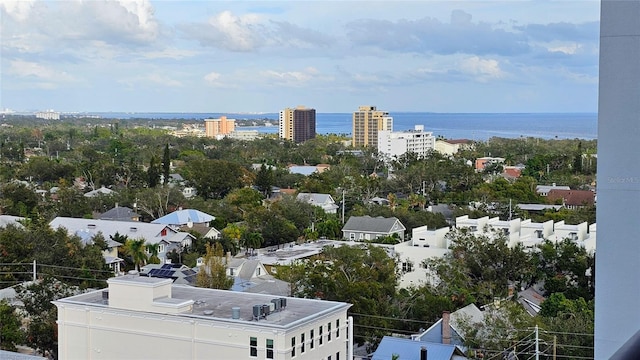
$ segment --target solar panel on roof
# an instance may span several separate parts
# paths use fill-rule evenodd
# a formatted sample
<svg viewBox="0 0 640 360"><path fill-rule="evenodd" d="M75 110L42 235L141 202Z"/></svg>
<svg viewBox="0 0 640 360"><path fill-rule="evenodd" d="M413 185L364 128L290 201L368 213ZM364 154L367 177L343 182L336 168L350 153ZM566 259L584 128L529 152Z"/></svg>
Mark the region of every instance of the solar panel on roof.
<svg viewBox="0 0 640 360"><path fill-rule="evenodd" d="M161 267L161 269L172 269L173 267L173 265L171 264L163 264Z"/></svg>

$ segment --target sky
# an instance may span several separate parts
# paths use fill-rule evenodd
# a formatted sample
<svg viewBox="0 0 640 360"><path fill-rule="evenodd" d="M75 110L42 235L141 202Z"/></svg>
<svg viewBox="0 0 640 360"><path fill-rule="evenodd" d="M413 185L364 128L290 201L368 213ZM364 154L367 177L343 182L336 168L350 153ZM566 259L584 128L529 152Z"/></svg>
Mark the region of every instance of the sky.
<svg viewBox="0 0 640 360"><path fill-rule="evenodd" d="M0 0L0 110L33 111L51 109L62 112L200 112L231 113L276 112L284 108L304 105L320 112L352 112L362 105L373 105L388 111L445 112L597 112L599 1L586 0L484 1L364 1L306 0L284 1L51 0Z"/></svg>

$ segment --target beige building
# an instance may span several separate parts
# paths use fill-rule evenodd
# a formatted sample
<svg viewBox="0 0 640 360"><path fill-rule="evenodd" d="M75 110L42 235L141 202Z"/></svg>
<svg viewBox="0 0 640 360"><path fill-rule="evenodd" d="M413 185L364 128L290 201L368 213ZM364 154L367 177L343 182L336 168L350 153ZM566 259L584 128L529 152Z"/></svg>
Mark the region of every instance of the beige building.
<svg viewBox="0 0 640 360"><path fill-rule="evenodd" d="M279 112L279 138L286 139L299 143L315 138L316 134L316 110L311 108L307 108L303 106L299 106L294 109L290 108L287 108Z"/></svg>
<svg viewBox="0 0 640 360"><path fill-rule="evenodd" d="M389 131L393 131L393 119L388 112L377 110L375 106L360 106L358 110L353 113L352 132L352 147L373 146L378 146L378 131L388 130Z"/></svg>
<svg viewBox="0 0 640 360"><path fill-rule="evenodd" d="M353 349L348 338L352 328L348 323L347 314L350 303L284 297L173 285L172 280L131 275L108 279L108 288L54 301L58 309L59 359L314 359L347 359Z"/></svg>
<svg viewBox="0 0 640 360"><path fill-rule="evenodd" d="M223 136L229 134L235 130L235 119L229 119L225 116L221 116L220 118L216 119L205 119L205 131L206 137L214 138Z"/></svg>

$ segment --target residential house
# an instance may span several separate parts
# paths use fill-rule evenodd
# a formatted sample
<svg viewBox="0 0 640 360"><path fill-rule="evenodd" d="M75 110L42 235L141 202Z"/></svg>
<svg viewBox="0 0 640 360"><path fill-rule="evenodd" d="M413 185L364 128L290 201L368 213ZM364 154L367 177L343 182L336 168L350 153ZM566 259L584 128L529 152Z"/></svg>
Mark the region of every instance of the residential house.
<svg viewBox="0 0 640 360"><path fill-rule="evenodd" d="M569 209L577 209L589 206L595 205L595 192L588 190L567 190L553 189L548 192L547 197L547 201L550 203L560 203Z"/></svg>
<svg viewBox="0 0 640 360"><path fill-rule="evenodd" d="M536 187L536 191L540 196L547 197L549 191L554 190L570 190L570 186L564 186L556 185L556 183L552 183L552 185L537 185Z"/></svg>
<svg viewBox="0 0 640 360"><path fill-rule="evenodd" d="M343 239L349 240L362 241L373 240L377 238L397 235L399 239L403 240L404 238L405 226L395 217L388 218L380 217L373 218L369 216L353 216L348 219L342 230L343 234Z"/></svg>
<svg viewBox="0 0 640 360"><path fill-rule="evenodd" d="M451 345L424 342L408 339L389 336L384 336L370 359L373 360L391 360L395 357L400 360L406 359L413 360L455 360L468 359L458 347Z"/></svg>
<svg viewBox="0 0 640 360"><path fill-rule="evenodd" d="M535 223L530 220L532 219L521 220L520 227L520 238L519 242L526 248L533 248L545 241L546 239L550 239L554 232L554 223L552 219L543 223Z"/></svg>
<svg viewBox="0 0 640 360"><path fill-rule="evenodd" d="M412 236L411 240L394 245L394 250L399 260L398 264L400 272L399 287L404 288L426 284L437 284L437 278L422 263L427 259L444 257L449 251L449 240L446 235L450 232L450 228L446 227L432 230L428 230L426 225L412 230Z"/></svg>
<svg viewBox="0 0 640 360"><path fill-rule="evenodd" d="M59 358L65 359L198 359L214 357L218 359L244 359L249 358L282 360L295 358L300 360L331 359L346 359L353 348L352 339L348 339L348 303L199 288L173 284L171 279L126 275L107 280L108 288L53 301L58 310L58 340Z"/></svg>
<svg viewBox="0 0 640 360"><path fill-rule="evenodd" d="M302 201L321 208L326 212L324 213L336 214L339 207L335 202L331 195L327 194L309 193L300 193L296 196L298 201Z"/></svg>
<svg viewBox="0 0 640 360"><path fill-rule="evenodd" d="M288 166L289 172L293 174L299 174L303 175L308 176L314 173L321 173L329 169L331 165L325 164L319 164L315 166L301 165L292 165Z"/></svg>
<svg viewBox="0 0 640 360"><path fill-rule="evenodd" d="M99 188L88 192L84 194L84 196L90 198L100 196L105 196L116 194L116 192L103 186Z"/></svg>
<svg viewBox="0 0 640 360"><path fill-rule="evenodd" d="M467 139L448 139L450 140L442 139L437 139L435 143L435 150L442 154L452 156L458 152L458 151L463 150L471 149L473 146L471 141Z"/></svg>
<svg viewBox="0 0 640 360"><path fill-rule="evenodd" d="M543 289L541 284L534 284L534 285L522 291L518 292L517 300L523 307L531 316L536 316L541 309L541 303L545 300L544 293Z"/></svg>
<svg viewBox="0 0 640 360"><path fill-rule="evenodd" d="M234 284L230 290L251 293L266 294L280 296L291 296L291 291L290 284L284 281L277 279L271 275L260 261L256 259L234 258L228 254L226 259L227 271L227 276L234 276Z"/></svg>
<svg viewBox="0 0 640 360"><path fill-rule="evenodd" d="M191 234L179 231L169 226L162 224L154 224L139 222L107 220L61 217L57 217L48 224L54 229L61 228L65 228L70 236L78 235L81 238L91 238L100 233L107 240L111 239L117 235L125 236L129 239L144 239L146 244L159 244L159 252L158 256L163 263L168 261L167 254L174 250L178 251L185 247L191 246L194 238Z"/></svg>
<svg viewBox="0 0 640 360"><path fill-rule="evenodd" d="M211 221L215 220L215 217L206 213L193 209L180 209L152 221L150 222L153 224L160 224L169 225L173 226L178 227L191 224L193 225L197 224L201 224L208 225Z"/></svg>
<svg viewBox="0 0 640 360"><path fill-rule="evenodd" d="M14 216L10 215L0 215L0 228L5 228L9 225L13 225L17 227L21 228L25 227L20 222L26 219L23 217Z"/></svg>
<svg viewBox="0 0 640 360"><path fill-rule="evenodd" d="M444 312L442 318L434 323L433 325L423 332L412 336L412 340L422 342L454 345L464 350L464 341L466 333L466 329L484 321L484 313L474 304L470 304L452 313Z"/></svg>
<svg viewBox="0 0 640 360"><path fill-rule="evenodd" d="M115 207L99 215L99 219L104 220L130 221L140 221L140 215L136 213L133 209L126 207L120 207L117 203Z"/></svg>
<svg viewBox="0 0 640 360"><path fill-rule="evenodd" d="M480 157L482 158L477 158L475 161L475 169L478 173L479 172L483 171L488 165L493 164L503 164L505 160L505 158L495 157Z"/></svg>

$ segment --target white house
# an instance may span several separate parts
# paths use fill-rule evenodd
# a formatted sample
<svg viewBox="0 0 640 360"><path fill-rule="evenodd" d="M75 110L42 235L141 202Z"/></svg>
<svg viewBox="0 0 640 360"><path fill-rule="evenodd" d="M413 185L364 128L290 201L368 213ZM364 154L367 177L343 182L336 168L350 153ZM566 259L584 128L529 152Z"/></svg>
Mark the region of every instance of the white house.
<svg viewBox="0 0 640 360"><path fill-rule="evenodd" d="M58 350L60 359L201 359L205 358L236 359L347 359L353 348L349 337L347 311L351 305L347 303L208 289L172 284L171 279L126 275L108 280L108 288L53 301L58 309Z"/></svg>
<svg viewBox="0 0 640 360"><path fill-rule="evenodd" d="M327 194L311 193L299 193L296 198L298 201L302 201L319 207L323 209L325 213L336 214L339 207L335 202L331 195Z"/></svg>
<svg viewBox="0 0 640 360"><path fill-rule="evenodd" d="M125 236L129 239L144 239L146 244L159 244L159 252L158 256L162 262L168 262L167 254L174 250L180 250L181 248L191 246L194 238L191 234L178 231L168 225L126 221L118 221L91 219L63 217L57 217L48 224L54 229L61 228L65 228L70 236L78 236L82 239L89 239L101 233L107 241L116 235Z"/></svg>

